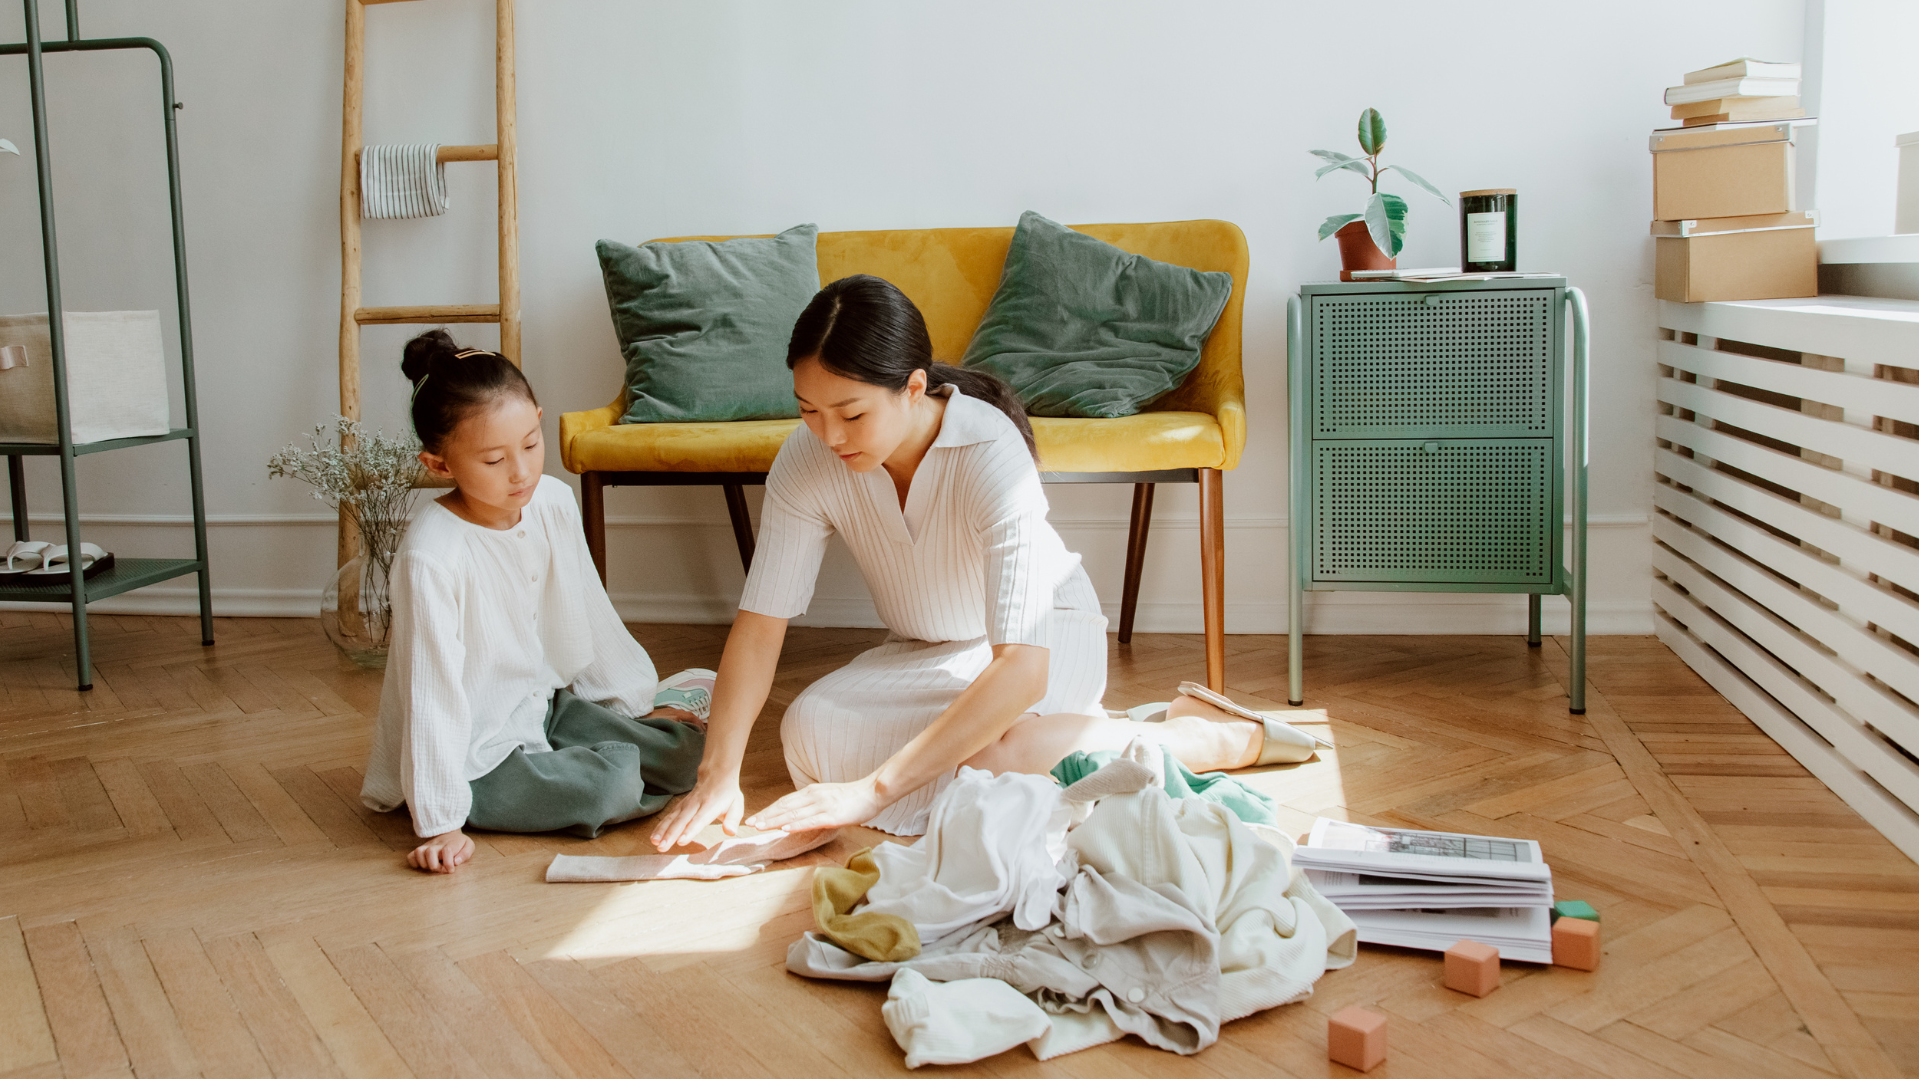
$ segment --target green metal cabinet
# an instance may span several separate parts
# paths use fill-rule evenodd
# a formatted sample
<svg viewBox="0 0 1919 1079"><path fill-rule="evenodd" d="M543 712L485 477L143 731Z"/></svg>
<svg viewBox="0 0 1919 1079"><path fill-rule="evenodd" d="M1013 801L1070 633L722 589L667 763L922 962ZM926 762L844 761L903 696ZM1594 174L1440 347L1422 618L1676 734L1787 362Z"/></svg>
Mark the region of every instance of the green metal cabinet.
<svg viewBox="0 0 1919 1079"><path fill-rule="evenodd" d="M1288 303L1288 352L1291 430L1290 702L1303 704L1303 592L1341 590L1527 593L1529 597L1528 643L1540 643L1540 596L1565 593L1572 600L1572 712L1584 713L1587 324L1584 296L1559 276L1470 281L1306 284ZM1563 540L1570 501L1571 550Z"/></svg>

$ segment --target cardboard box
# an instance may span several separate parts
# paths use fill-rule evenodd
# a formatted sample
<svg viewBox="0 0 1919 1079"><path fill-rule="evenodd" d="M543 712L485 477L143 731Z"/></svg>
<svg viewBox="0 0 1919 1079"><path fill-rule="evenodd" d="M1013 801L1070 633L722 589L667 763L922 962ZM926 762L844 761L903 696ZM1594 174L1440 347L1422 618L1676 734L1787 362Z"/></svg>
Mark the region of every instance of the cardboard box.
<svg viewBox="0 0 1919 1079"><path fill-rule="evenodd" d="M1793 213L1703 220L1656 221L1651 225L1656 244L1655 296L1660 299L1688 302L1806 297L1818 295L1818 251L1814 230L1818 219L1812 210Z"/></svg>
<svg viewBox="0 0 1919 1079"><path fill-rule="evenodd" d="M1724 130L1654 134L1650 139L1654 168L1654 217L1659 220L1706 219L1784 213L1795 210L1793 124L1785 121Z"/></svg>
<svg viewBox="0 0 1919 1079"><path fill-rule="evenodd" d="M1894 232L1899 234L1919 233L1919 130L1896 137L1896 145L1900 156Z"/></svg>

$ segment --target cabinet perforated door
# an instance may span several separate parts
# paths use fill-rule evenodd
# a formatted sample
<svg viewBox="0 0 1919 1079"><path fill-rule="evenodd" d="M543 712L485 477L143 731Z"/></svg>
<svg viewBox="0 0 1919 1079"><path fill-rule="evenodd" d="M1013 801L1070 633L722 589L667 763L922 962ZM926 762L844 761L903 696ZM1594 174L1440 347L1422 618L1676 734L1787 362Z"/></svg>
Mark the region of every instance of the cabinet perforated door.
<svg viewBox="0 0 1919 1079"><path fill-rule="evenodd" d="M1312 421L1314 438L1548 438L1556 434L1558 418L1550 404L1557 396L1553 346L1555 294L1552 290L1494 290L1477 292L1397 293L1315 296L1312 301Z"/></svg>
<svg viewBox="0 0 1919 1079"><path fill-rule="evenodd" d="M1395 441L1365 440L1314 443L1312 454L1314 499L1312 581L1550 584L1556 555L1551 517L1555 508L1552 441L1526 440Z"/></svg>

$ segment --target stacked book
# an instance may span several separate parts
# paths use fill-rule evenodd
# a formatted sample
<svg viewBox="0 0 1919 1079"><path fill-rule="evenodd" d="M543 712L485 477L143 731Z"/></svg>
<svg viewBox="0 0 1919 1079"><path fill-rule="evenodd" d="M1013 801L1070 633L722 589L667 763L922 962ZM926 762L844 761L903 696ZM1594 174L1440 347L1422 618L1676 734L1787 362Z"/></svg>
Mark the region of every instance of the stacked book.
<svg viewBox="0 0 1919 1079"><path fill-rule="evenodd" d="M1817 294L1816 215L1797 201L1795 156L1798 131L1815 123L1798 104L1800 64L1741 59L1685 74L1683 84L1666 89L1665 98L1680 126L1654 129L1650 141L1654 167L1655 297L1682 302L1729 301L1813 296Z"/></svg>
<svg viewBox="0 0 1919 1079"><path fill-rule="evenodd" d="M1667 88L1664 102L1671 107L1671 118L1691 127L1729 123L1794 119L1806 116L1803 108L1798 107L1801 65L1742 58L1685 74L1682 85Z"/></svg>
<svg viewBox="0 0 1919 1079"><path fill-rule="evenodd" d="M1497 948L1504 959L1551 963L1552 874L1535 841L1440 832L1367 827L1321 817L1295 855L1295 863L1322 894L1355 921L1361 942L1443 951L1464 938Z"/></svg>

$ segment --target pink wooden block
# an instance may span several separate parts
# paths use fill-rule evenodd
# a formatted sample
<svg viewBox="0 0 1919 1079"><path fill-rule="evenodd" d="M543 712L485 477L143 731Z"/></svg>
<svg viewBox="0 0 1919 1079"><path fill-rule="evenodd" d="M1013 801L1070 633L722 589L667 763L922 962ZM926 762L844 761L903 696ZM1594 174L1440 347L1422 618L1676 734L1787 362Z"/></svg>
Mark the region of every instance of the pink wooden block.
<svg viewBox="0 0 1919 1079"><path fill-rule="evenodd" d="M1552 958L1555 965L1586 971L1596 970L1600 957L1600 923L1580 918L1562 917L1552 924Z"/></svg>
<svg viewBox="0 0 1919 1079"><path fill-rule="evenodd" d="M1387 1017L1358 1006L1350 1006L1335 1013L1329 1018L1328 1053L1330 1060L1362 1072L1370 1071L1385 1060L1387 1045Z"/></svg>
<svg viewBox="0 0 1919 1079"><path fill-rule="evenodd" d="M1482 998L1499 987L1501 974L1498 949L1470 940L1461 940L1445 952L1445 987Z"/></svg>

